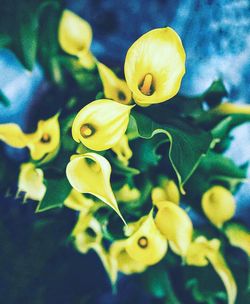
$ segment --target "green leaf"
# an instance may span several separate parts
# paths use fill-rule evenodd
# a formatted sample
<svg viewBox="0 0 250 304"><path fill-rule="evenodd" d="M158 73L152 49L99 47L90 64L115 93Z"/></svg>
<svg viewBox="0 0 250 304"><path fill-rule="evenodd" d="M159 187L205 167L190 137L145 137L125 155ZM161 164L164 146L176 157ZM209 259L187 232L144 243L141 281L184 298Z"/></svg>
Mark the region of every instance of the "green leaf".
<svg viewBox="0 0 250 304"><path fill-rule="evenodd" d="M138 169L134 168L124 165L121 161L114 157L110 154L105 154L106 158L110 161L112 168L112 173L113 173L124 176L130 176L137 175L141 172Z"/></svg>
<svg viewBox="0 0 250 304"><path fill-rule="evenodd" d="M0 48L4 48L8 46L11 42L11 37L9 35L2 33L0 35Z"/></svg>
<svg viewBox="0 0 250 304"><path fill-rule="evenodd" d="M209 105L211 106L215 106L219 104L222 100L222 98L228 96L228 94L223 82L219 78L219 80L214 81L211 85L202 96L204 100L206 100Z"/></svg>
<svg viewBox="0 0 250 304"><path fill-rule="evenodd" d="M44 183L45 182L47 189L44 197L38 206L36 212L40 212L54 208L63 206L64 201L70 192L72 188L68 181L66 177L61 177L63 178L51 179L45 179Z"/></svg>
<svg viewBox="0 0 250 304"><path fill-rule="evenodd" d="M212 141L212 137L211 134L191 125L181 121L174 121L170 124L166 125L161 125L156 123L146 116L133 112L131 119L136 121L132 123L136 128L133 132L138 134L138 136L145 139L149 139L160 134L165 134L167 137L170 143L169 153L168 153L170 161L177 176L180 188L183 194L184 192L183 186L192 174L198 165L201 159L207 152Z"/></svg>
<svg viewBox="0 0 250 304"><path fill-rule="evenodd" d="M0 90L0 103L1 103L5 106L9 106L10 105L10 101L9 100L3 92L4 91Z"/></svg>

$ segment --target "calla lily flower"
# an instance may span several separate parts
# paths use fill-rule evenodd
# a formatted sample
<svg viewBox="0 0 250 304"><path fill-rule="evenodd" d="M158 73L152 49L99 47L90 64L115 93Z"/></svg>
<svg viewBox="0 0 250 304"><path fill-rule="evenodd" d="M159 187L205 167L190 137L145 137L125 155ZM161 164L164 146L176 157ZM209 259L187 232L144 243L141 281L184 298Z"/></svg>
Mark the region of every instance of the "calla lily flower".
<svg viewBox="0 0 250 304"><path fill-rule="evenodd" d="M46 191L46 187L43 182L43 171L40 169L36 168L34 164L32 163L23 163L20 168L20 171L18 179L18 191L21 192L25 192L25 196L23 200L30 199L37 201L41 201L42 200L44 196Z"/></svg>
<svg viewBox="0 0 250 304"><path fill-rule="evenodd" d="M140 191L136 188L130 188L128 184L125 184L122 188L115 192L115 196L117 200L117 201L124 202L128 202L135 201L139 199L141 195Z"/></svg>
<svg viewBox="0 0 250 304"><path fill-rule="evenodd" d="M113 153L114 151L117 156L117 157L124 165L128 165L129 161L129 160L132 156L133 155L132 151L129 146L128 138L126 134L124 134L120 140L116 145L112 147Z"/></svg>
<svg viewBox="0 0 250 304"><path fill-rule="evenodd" d="M83 67L90 69L94 67L95 63L95 59L93 55L92 55L90 51L90 47L92 40L92 31L91 27L88 22L78 16L69 10L64 10L61 18L59 26L58 37L59 43L62 49L67 53L71 55L77 56Z"/></svg>
<svg viewBox="0 0 250 304"><path fill-rule="evenodd" d="M231 192L225 188L221 186L214 186L202 195L202 208L204 212L207 217L211 222L212 223L219 228L221 228L224 223L225 222L229 220L233 217L235 213L236 205L235 199Z"/></svg>
<svg viewBox="0 0 250 304"><path fill-rule="evenodd" d="M182 78L185 72L185 52L180 38L174 30L168 27L152 30L141 36L130 48L127 53L124 66L125 76L128 86L132 92L132 95L135 101L140 105L145 106L163 102L173 97L178 93L181 83Z"/></svg>
<svg viewBox="0 0 250 304"><path fill-rule="evenodd" d="M84 145L90 149L97 151L102 151L111 148L117 144L125 133L128 125L129 120L129 116L132 106L124 105L119 103L112 100L105 99L102 99L91 102L79 111L74 120L72 128L72 135L74 140L79 143L80 142Z"/></svg>
<svg viewBox="0 0 250 304"><path fill-rule="evenodd" d="M18 125L10 123L0 125L0 140L2 140L9 145L16 148L21 148L28 147L30 151L31 158L35 160L39 160L47 155L54 154L58 149L60 142L60 128L58 120L58 114L52 117L47 120L42 120L38 122L37 130L33 133L29 134L25 134Z"/></svg>
<svg viewBox="0 0 250 304"><path fill-rule="evenodd" d="M140 273L144 271L147 267L147 266L139 261L132 259L129 255L126 250L126 240L118 240L113 243L110 247L109 252L110 259L113 266L113 268L112 281L116 281L117 277L117 273L118 271L128 275L135 273Z"/></svg>
<svg viewBox="0 0 250 304"><path fill-rule="evenodd" d="M237 223L228 223L224 231L228 238L231 245L234 246L241 248L242 250L246 252L249 257L250 255L250 231L245 227Z"/></svg>
<svg viewBox="0 0 250 304"><path fill-rule="evenodd" d="M74 210L79 211L82 213L88 213L91 208L96 204L92 199L88 198L81 193L74 189L72 189L72 190L66 199L65 198L64 205L67 207Z"/></svg>
<svg viewBox="0 0 250 304"><path fill-rule="evenodd" d="M95 251L101 260L110 278L112 284L114 284L116 280L117 276L117 271L116 273L114 267L111 261L110 256L107 252L102 245L102 233L100 223L95 219L91 213L87 214L81 212L77 223L73 230L72 235L74 238L74 243L78 251L85 254L91 249Z"/></svg>
<svg viewBox="0 0 250 304"><path fill-rule="evenodd" d="M167 251L167 242L165 238L156 227L151 211L150 214L141 220L140 220L134 224L139 227L126 241L126 245L125 247L127 252L130 257L136 261L144 264L145 265L152 265L158 263L165 255Z"/></svg>
<svg viewBox="0 0 250 304"><path fill-rule="evenodd" d="M238 104L227 102L220 104L211 110L211 112L218 114L224 115L237 114L250 114L250 105L244 104Z"/></svg>
<svg viewBox="0 0 250 304"><path fill-rule="evenodd" d="M100 77L101 78L104 90L104 94L106 98L111 99L123 104L129 104L131 101L132 95L125 81L121 79L118 78L113 71L103 64L99 62L98 61L97 65Z"/></svg>
<svg viewBox="0 0 250 304"><path fill-rule="evenodd" d="M223 257L219 251L220 245L220 240L215 239L208 241L205 237L201 236L196 238L194 242L189 247L186 257L186 261L188 265L198 266L203 267L201 266L206 266L210 262L216 272L220 277L223 282L227 292L228 298L228 304L234 304L236 299L237 291L237 286L235 282L234 278Z"/></svg>
<svg viewBox="0 0 250 304"><path fill-rule="evenodd" d="M151 195L153 204L158 207L158 202L167 201L169 201L174 203L178 205L180 200L180 193L177 186L173 180L165 179L165 178L161 180L161 187L156 187L152 190L152 194Z"/></svg>
<svg viewBox="0 0 250 304"><path fill-rule="evenodd" d="M66 174L70 184L76 190L81 193L86 193L94 195L106 204L115 210L120 217L125 222L120 212L114 195L110 183L111 167L108 161L102 156L98 154L94 153L85 153L87 154L77 155L72 157L66 169Z"/></svg>
<svg viewBox="0 0 250 304"><path fill-rule="evenodd" d="M155 218L155 223L160 232L164 235L169 242L172 250L177 254L184 256L186 253L191 242L193 233L193 227L192 222L186 212L182 208L178 206L174 203L165 201L166 202L161 202L161 207L158 211Z"/></svg>

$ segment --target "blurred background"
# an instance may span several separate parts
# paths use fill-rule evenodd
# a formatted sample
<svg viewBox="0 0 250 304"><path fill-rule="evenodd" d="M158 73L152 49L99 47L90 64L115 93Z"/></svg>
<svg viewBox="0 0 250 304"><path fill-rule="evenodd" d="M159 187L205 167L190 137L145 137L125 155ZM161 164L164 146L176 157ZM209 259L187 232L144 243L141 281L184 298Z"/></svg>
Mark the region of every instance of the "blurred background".
<svg viewBox="0 0 250 304"><path fill-rule="evenodd" d="M181 85L181 93L187 95L196 95L204 92L215 79L222 79L229 93L228 99L242 103L250 103L250 0L156 0L152 1L138 0L129 1L125 0L80 0L76 1L66 0L63 5L87 20L93 28L94 38L91 49L98 59L111 67L118 67L123 71L123 64L127 50L139 36L147 31L157 27L172 26L182 38L187 55L186 74ZM16 303L22 301L26 303L125 303L159 303L143 292L137 277L121 278L118 288L119 296L113 295L101 263L92 252L85 256L79 254L69 245L65 244L65 238L69 233L75 219L72 213L67 214L68 224L56 210L46 215L34 215L34 206L30 205L21 206L11 199L1 195L0 209L1 219L5 224L0 230L0 239L6 238L6 248L1 249L0 270L0 297L2 303ZM0 104L0 123L15 122L26 128L31 118L30 113L32 108L42 102L43 91L46 90L46 78L42 67L37 63L32 72L26 70L11 51L0 48L0 88L12 103L8 108ZM250 126L246 124L233 131L235 141L227 154L235 159L237 164L243 164L249 161L250 149ZM238 205L237 216L249 224L250 204L250 185L243 185L237 195ZM4 147L6 153L18 162L24 159L23 152ZM38 230L32 235L31 223L37 218L41 219ZM52 222L44 228L43 221L49 224L55 212L58 217L58 225ZM50 235L50 244L46 243L42 237L45 233ZM20 266L24 263L28 266L25 272ZM10 255L4 258L7 252L13 252L13 259ZM11 296L8 292L15 286ZM7 243L7 235L12 242ZM20 253L16 260L16 252ZM9 222L10 217L15 223Z"/></svg>

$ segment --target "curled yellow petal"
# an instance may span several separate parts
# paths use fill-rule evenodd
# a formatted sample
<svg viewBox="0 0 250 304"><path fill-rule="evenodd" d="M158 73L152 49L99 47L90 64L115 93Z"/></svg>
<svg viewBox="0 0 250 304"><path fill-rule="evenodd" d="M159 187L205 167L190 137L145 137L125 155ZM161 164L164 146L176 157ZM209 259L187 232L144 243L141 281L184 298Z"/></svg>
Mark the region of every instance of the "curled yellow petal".
<svg viewBox="0 0 250 304"><path fill-rule="evenodd" d="M18 148L22 148L26 147L29 141L29 139L19 126L13 123L9 123L5 124L1 124L0 127L0 140L4 141L7 144L13 147Z"/></svg>
<svg viewBox="0 0 250 304"><path fill-rule="evenodd" d="M186 257L186 261L188 265L201 266L205 266L210 262L214 269L221 279L224 285L227 292L228 298L228 304L234 304L236 299L237 291L237 286L235 282L234 278L227 264L223 257L219 251L220 244L219 240L215 239L209 241L203 237L199 237L191 244Z"/></svg>
<svg viewBox="0 0 250 304"><path fill-rule="evenodd" d="M158 263L165 255L167 251L167 242L164 236L160 232L157 228L155 224L152 215L152 211L143 221L139 221L140 223L138 228L126 241L126 250L129 256L136 261L142 263L146 265L152 265Z"/></svg>
<svg viewBox="0 0 250 304"><path fill-rule="evenodd" d="M32 134L33 137L28 144L28 147L30 150L31 157L35 160L38 160L49 154L54 154L54 152L58 150L60 143L60 128L58 120L58 114L57 114L52 117L46 120L42 120L38 122L38 127L35 133Z"/></svg>
<svg viewBox="0 0 250 304"><path fill-rule="evenodd" d="M59 43L61 47L66 53L77 56L81 55L85 51L89 50L92 40L92 31L91 27L88 22L83 19L69 10L64 10L61 18L59 26L58 35Z"/></svg>
<svg viewBox="0 0 250 304"><path fill-rule="evenodd" d="M219 228L221 228L224 223L224 222L229 220L234 216L236 207L236 203L234 197L229 190L221 186L214 186L202 195L202 208L207 217L213 224Z"/></svg>
<svg viewBox="0 0 250 304"><path fill-rule="evenodd" d="M127 135L125 133L120 140L116 145L112 147L113 153L114 151L117 156L117 157L120 161L124 163L124 165L128 165L129 161L129 160L132 156L133 155L132 151L129 146L128 139Z"/></svg>
<svg viewBox="0 0 250 304"><path fill-rule="evenodd" d="M249 257L250 255L250 231L245 227L237 223L229 223L225 228L225 233L227 236L231 245L235 246L240 248L246 252Z"/></svg>
<svg viewBox="0 0 250 304"><path fill-rule="evenodd" d="M44 196L46 191L46 187L43 183L43 171L40 169L36 168L34 164L30 163L23 163L20 168L20 171L18 179L18 191L26 192L25 193L25 198L28 198L36 201L40 201L42 200Z"/></svg>
<svg viewBox="0 0 250 304"><path fill-rule="evenodd" d="M168 27L166 28L160 28L152 30L141 36L130 48L127 53L124 70L125 72L125 76L128 86L132 92L134 100L140 105L147 105L164 102L177 94L180 87L182 78L185 72L185 52L180 38L176 32Z"/></svg>
<svg viewBox="0 0 250 304"><path fill-rule="evenodd" d="M212 109L211 112L218 114L224 115L237 114L250 114L250 105L246 104L238 104L227 102L225 102Z"/></svg>
<svg viewBox="0 0 250 304"><path fill-rule="evenodd" d="M98 154L94 153L85 153L87 154L77 155L72 158L68 165L67 164L66 173L67 177L72 187L76 190L81 193L86 193L94 195L106 204L113 208L120 217L125 222L120 212L114 195L110 183L111 167L108 161L102 156Z"/></svg>
<svg viewBox="0 0 250 304"><path fill-rule="evenodd" d="M189 217L185 211L181 208L175 204L171 202L163 202L160 209L158 211L155 218L155 222L157 227L160 231L166 238L166 239L170 241L170 245L173 251L181 256L185 255L190 244L192 239L193 230L193 226L191 221Z"/></svg>
<svg viewBox="0 0 250 304"><path fill-rule="evenodd" d="M131 100L131 92L128 87L125 81L121 79L118 78L113 71L103 64L99 62L97 65L100 76L101 79L103 84L105 97L109 99L112 99L123 104L129 104Z"/></svg>
<svg viewBox="0 0 250 304"><path fill-rule="evenodd" d="M117 144L125 133L128 125L129 120L129 116L132 106L124 105L119 103L112 100L105 99L102 99L91 102L79 111L74 120L72 128L72 134L73 138L76 142L80 142L90 149L94 150L99 151L105 150L111 148Z"/></svg>

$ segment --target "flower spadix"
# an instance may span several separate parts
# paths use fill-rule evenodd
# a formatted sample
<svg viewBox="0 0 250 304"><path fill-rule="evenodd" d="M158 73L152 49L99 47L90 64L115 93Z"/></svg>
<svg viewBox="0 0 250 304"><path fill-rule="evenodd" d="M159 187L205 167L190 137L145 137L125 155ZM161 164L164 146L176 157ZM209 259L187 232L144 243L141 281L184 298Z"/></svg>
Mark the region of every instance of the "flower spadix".
<svg viewBox="0 0 250 304"><path fill-rule="evenodd" d="M126 244L126 250L131 258L146 265L152 265L158 263L165 255L167 251L167 242L165 238L156 227L151 211L150 214L143 219L144 220L139 220L138 226L136 222L135 225L138 227L134 233L127 239Z"/></svg>
<svg viewBox="0 0 250 304"><path fill-rule="evenodd" d="M83 19L69 10L64 10L60 21L58 33L58 37L59 43L62 49L67 53L71 55L77 56L82 64L86 68L91 68L95 65L95 60L89 49L92 41L92 31L91 27L88 22Z"/></svg>
<svg viewBox="0 0 250 304"><path fill-rule="evenodd" d="M132 106L124 105L119 103L112 100L105 99L102 99L91 102L79 111L74 120L72 128L72 134L73 138L76 142L80 142L88 148L96 151L100 151L108 149L114 146L119 142L126 131L128 124L129 120L129 116Z"/></svg>
<svg viewBox="0 0 250 304"><path fill-rule="evenodd" d="M227 292L228 298L228 304L234 304L236 299L237 291L237 287L233 276L227 264L219 250L220 248L220 241L217 239L208 240L202 236L198 236L190 246L187 253L186 257L186 261L188 265L192 265L201 267L203 266L207 266L209 262L210 262L214 269L221 279L224 285Z"/></svg>
<svg viewBox="0 0 250 304"><path fill-rule="evenodd" d="M160 203L160 208L157 213L155 218L155 222L157 227L160 231L166 238L168 240L172 250L177 254L183 256L185 255L190 244L192 239L193 231L193 227L192 222L186 212L180 207L174 203L165 201Z"/></svg>
<svg viewBox="0 0 250 304"><path fill-rule="evenodd" d="M135 101L140 105L147 105L164 102L176 95L179 90L182 78L185 72L185 52L180 38L174 30L168 27L151 30L143 35L131 46L126 55L124 71L125 71L125 76L128 86L132 92L132 95Z"/></svg>
<svg viewBox="0 0 250 304"><path fill-rule="evenodd" d="M221 186L214 186L211 188L206 192L204 194L202 198L202 208L207 217L213 224L219 228L221 228L224 223L224 222L229 220L234 216L236 207L236 203L234 197L229 190Z"/></svg>
<svg viewBox="0 0 250 304"><path fill-rule="evenodd" d="M120 103L125 104L129 104L131 100L131 92L128 87L125 81L121 79L118 78L113 71L103 64L99 62L97 65L100 77L101 78L104 90L105 97L109 99L112 99Z"/></svg>
<svg viewBox="0 0 250 304"><path fill-rule="evenodd" d="M26 192L25 193L25 199L29 198L30 199L37 201L41 201L42 200L44 196L46 191L46 187L43 182L43 172L41 169L34 167L36 166L32 163L23 163L20 168L20 171L18 179L18 191Z"/></svg>
<svg viewBox="0 0 250 304"><path fill-rule="evenodd" d="M46 120L39 120L37 130L33 133L28 134L24 133L18 125L11 123L4 124L0 125L0 139L9 145L16 148L21 148L28 147L30 151L31 158L35 160L39 160L45 156L45 155L52 154L54 155L58 148L60 143L60 128L58 120L58 114Z"/></svg>
<svg viewBox="0 0 250 304"><path fill-rule="evenodd" d="M120 217L125 222L120 212L114 195L110 183L111 167L108 161L102 156L98 154L94 153L87 153L80 155L76 155L72 157L66 169L66 174L69 181L72 187L76 190L81 193L86 193L94 195L106 204L115 210Z"/></svg>

